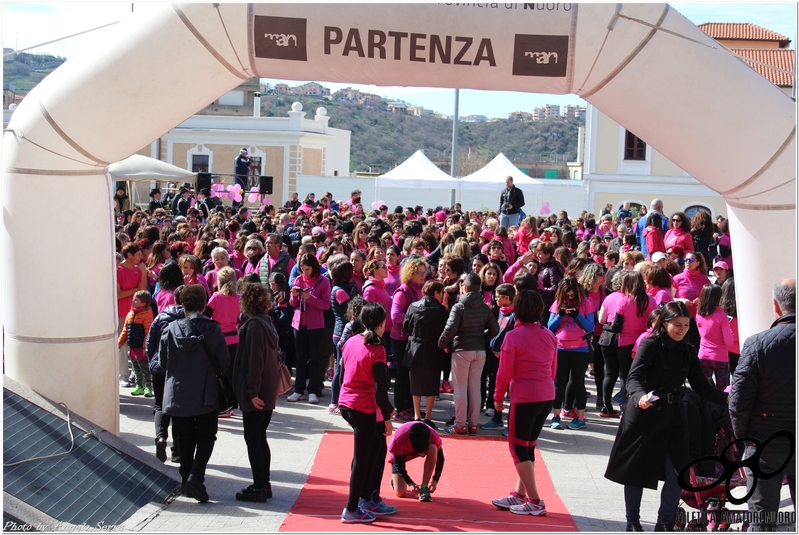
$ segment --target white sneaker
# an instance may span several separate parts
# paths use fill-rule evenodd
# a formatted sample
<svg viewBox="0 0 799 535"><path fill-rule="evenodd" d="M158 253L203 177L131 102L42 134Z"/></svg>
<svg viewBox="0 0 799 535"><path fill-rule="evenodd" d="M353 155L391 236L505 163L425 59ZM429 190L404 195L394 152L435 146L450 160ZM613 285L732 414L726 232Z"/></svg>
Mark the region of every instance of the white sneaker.
<svg viewBox="0 0 799 535"><path fill-rule="evenodd" d="M489 417L493 417L495 415L495 411L493 408L489 408L485 411L485 415Z"/></svg>
<svg viewBox="0 0 799 535"><path fill-rule="evenodd" d="M288 402L296 402L301 400L305 398L305 396L296 392L292 393L287 399Z"/></svg>
<svg viewBox="0 0 799 535"><path fill-rule="evenodd" d="M319 402L317 395L311 393L308 395L309 403L312 404L318 404Z"/></svg>
<svg viewBox="0 0 799 535"><path fill-rule="evenodd" d="M509 509L514 506L522 505L527 501L526 497L521 496L514 491L510 491L512 492L506 497L492 500L492 504L501 509Z"/></svg>
<svg viewBox="0 0 799 535"><path fill-rule="evenodd" d="M515 514L541 516L546 515L546 511L544 501L540 500L538 504L535 504L528 500L524 504L520 505L513 505L510 507L510 511Z"/></svg>

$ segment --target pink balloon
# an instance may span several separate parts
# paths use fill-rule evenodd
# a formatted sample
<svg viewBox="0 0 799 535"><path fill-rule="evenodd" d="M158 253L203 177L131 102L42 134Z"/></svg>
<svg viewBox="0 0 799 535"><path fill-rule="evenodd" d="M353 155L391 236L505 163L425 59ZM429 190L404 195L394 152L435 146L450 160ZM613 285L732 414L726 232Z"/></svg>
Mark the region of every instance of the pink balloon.
<svg viewBox="0 0 799 535"><path fill-rule="evenodd" d="M247 217L250 218L252 217L252 213L250 209L248 209L247 212Z"/></svg>
<svg viewBox="0 0 799 535"><path fill-rule="evenodd" d="M113 202L113 206L115 209L118 205L117 206L117 201L115 200L111 201Z"/></svg>
<svg viewBox="0 0 799 535"><path fill-rule="evenodd" d="M196 201L194 197L190 198L190 207L194 207L196 203Z"/></svg>
<svg viewBox="0 0 799 535"><path fill-rule="evenodd" d="M232 199L236 201L234 202L241 202L243 198L241 194L237 192L233 193L230 193L233 195Z"/></svg>
<svg viewBox="0 0 799 535"><path fill-rule="evenodd" d="M224 185L220 183L216 183L211 186L211 190L214 191L224 191Z"/></svg>
<svg viewBox="0 0 799 535"><path fill-rule="evenodd" d="M381 200L377 200L372 203L371 206L374 209L378 209L380 206L385 205L385 202Z"/></svg>
<svg viewBox="0 0 799 535"><path fill-rule="evenodd" d="M256 193L251 193L248 197L248 202L252 203L256 203L259 195Z"/></svg>
<svg viewBox="0 0 799 535"><path fill-rule="evenodd" d="M253 186L250 191L252 193L258 193L259 191L257 187Z"/></svg>
<svg viewBox="0 0 799 535"><path fill-rule="evenodd" d="M271 203L271 198L268 196L264 196L263 201L263 205L266 205Z"/></svg>
<svg viewBox="0 0 799 535"><path fill-rule="evenodd" d="M232 184L228 186L227 186L226 190L230 192L234 191L234 187L235 189L237 185L236 184Z"/></svg>

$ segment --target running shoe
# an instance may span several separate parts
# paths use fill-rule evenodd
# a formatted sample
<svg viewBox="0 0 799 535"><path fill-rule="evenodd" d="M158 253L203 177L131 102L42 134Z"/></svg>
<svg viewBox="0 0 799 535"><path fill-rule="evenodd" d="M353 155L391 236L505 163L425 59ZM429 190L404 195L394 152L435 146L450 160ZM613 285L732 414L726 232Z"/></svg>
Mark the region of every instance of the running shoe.
<svg viewBox="0 0 799 535"><path fill-rule="evenodd" d="M136 396L145 394L145 390L142 386L138 385L135 388L130 394Z"/></svg>
<svg viewBox="0 0 799 535"><path fill-rule="evenodd" d="M319 402L319 400L316 394L310 393L308 396L310 405L311 404L318 404Z"/></svg>
<svg viewBox="0 0 799 535"><path fill-rule="evenodd" d="M565 429L565 427L561 424L561 420L560 416L553 416L550 425L551 429Z"/></svg>
<svg viewBox="0 0 799 535"><path fill-rule="evenodd" d="M354 512L350 512L346 507L343 510L341 517L341 523L367 523L375 521L376 517L372 514L364 511L359 507Z"/></svg>
<svg viewBox="0 0 799 535"><path fill-rule="evenodd" d="M469 427L468 425L468 431L469 435L477 435L478 430L478 426L474 425L470 425Z"/></svg>
<svg viewBox="0 0 799 535"><path fill-rule="evenodd" d="M331 382L334 376L334 370L332 367L328 367L326 371L327 380Z"/></svg>
<svg viewBox="0 0 799 535"><path fill-rule="evenodd" d="M495 415L495 411L493 408L489 408L485 410L485 415L489 417L493 417Z"/></svg>
<svg viewBox="0 0 799 535"><path fill-rule="evenodd" d="M295 402L306 399L305 398L305 396L296 392L294 392L294 393L287 397L286 401L291 402Z"/></svg>
<svg viewBox="0 0 799 535"><path fill-rule="evenodd" d="M611 418L618 418L619 416L619 412L610 408L606 406L603 406L602 409L599 413L600 417Z"/></svg>
<svg viewBox="0 0 799 535"><path fill-rule="evenodd" d="M377 502L370 500L366 501L362 497L359 502L359 509L366 513L376 516L382 516L395 514L398 510L396 506L392 506L385 503L382 498L378 498Z"/></svg>
<svg viewBox="0 0 799 535"><path fill-rule="evenodd" d="M575 417L568 425L568 428L574 430L584 429L587 427L584 418Z"/></svg>
<svg viewBox="0 0 799 535"><path fill-rule="evenodd" d="M488 430L499 429L504 428L504 427L503 423L494 421L495 420L492 420L484 424L480 425L480 429Z"/></svg>
<svg viewBox="0 0 799 535"><path fill-rule="evenodd" d="M524 515L542 516L547 514L546 513L545 505L543 500L539 500L538 503L534 503L528 499L523 504L510 506L510 511L515 514Z"/></svg>
<svg viewBox="0 0 799 535"><path fill-rule="evenodd" d="M154 397L154 393L152 388L150 387L145 387L144 390L144 397L148 398L153 397Z"/></svg>
<svg viewBox="0 0 799 535"><path fill-rule="evenodd" d="M436 425L433 421L428 419L424 419L423 422L431 428L435 430L437 430L438 429Z"/></svg>
<svg viewBox="0 0 799 535"><path fill-rule="evenodd" d="M466 426L460 427L453 425L452 426L443 428L443 432L449 434L461 435L465 435L468 433L468 429Z"/></svg>
<svg viewBox="0 0 799 535"><path fill-rule="evenodd" d="M572 408L573 409L566 410L561 413L561 417L564 418L573 418L577 417L577 413L576 409Z"/></svg>
<svg viewBox="0 0 799 535"><path fill-rule="evenodd" d="M442 385L443 388L445 393L453 393L454 391L453 387L451 385L450 381L444 381Z"/></svg>
<svg viewBox="0 0 799 535"><path fill-rule="evenodd" d="M513 506L523 505L527 500L526 496L522 496L515 492L515 490L505 497L492 500L492 504L501 509L508 510Z"/></svg>
<svg viewBox="0 0 799 535"><path fill-rule="evenodd" d="M226 411L222 411L218 414L218 418L231 418L234 414L232 410L224 410Z"/></svg>
<svg viewBox="0 0 799 535"><path fill-rule="evenodd" d="M420 502L431 502L433 501L431 497L429 489L425 486L424 486L420 488L419 492L419 496L418 498Z"/></svg>
<svg viewBox="0 0 799 535"><path fill-rule="evenodd" d="M508 434L508 429L504 429L506 430L503 430L502 435L504 437L508 437L509 433Z"/></svg>

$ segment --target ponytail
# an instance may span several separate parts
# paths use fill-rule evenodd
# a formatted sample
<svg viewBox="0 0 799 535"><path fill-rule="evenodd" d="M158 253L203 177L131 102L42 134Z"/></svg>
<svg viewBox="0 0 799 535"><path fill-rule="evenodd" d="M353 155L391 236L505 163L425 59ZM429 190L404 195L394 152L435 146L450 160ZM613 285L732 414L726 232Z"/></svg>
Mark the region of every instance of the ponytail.
<svg viewBox="0 0 799 535"><path fill-rule="evenodd" d="M355 331L356 324L364 330L364 343L378 345L382 343L381 338L375 330L385 323L386 317L386 311L380 303L368 302L364 304L358 318L353 327L353 331Z"/></svg>

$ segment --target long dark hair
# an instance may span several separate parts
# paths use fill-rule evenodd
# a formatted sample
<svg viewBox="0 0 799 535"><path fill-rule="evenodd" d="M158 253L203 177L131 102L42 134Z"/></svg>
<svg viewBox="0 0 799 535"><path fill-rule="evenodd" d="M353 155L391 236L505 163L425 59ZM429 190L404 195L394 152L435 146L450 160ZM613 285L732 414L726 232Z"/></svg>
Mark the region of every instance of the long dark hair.
<svg viewBox="0 0 799 535"><path fill-rule="evenodd" d="M734 278L727 278L722 285L722 294L720 306L726 314L732 317L737 317L736 293L735 288Z"/></svg>
<svg viewBox="0 0 799 535"><path fill-rule="evenodd" d="M720 286L712 283L707 283L702 288L699 299L699 303L697 309L697 314L703 316L710 316L718 308L722 295L722 290Z"/></svg>
<svg viewBox="0 0 799 535"><path fill-rule="evenodd" d="M364 329L364 344L382 345L381 337L377 333L375 329L385 321L386 317L386 311L380 303L368 302L364 304L359 315L359 319Z"/></svg>
<svg viewBox="0 0 799 535"><path fill-rule="evenodd" d="M624 274L622 282L621 290L623 294L634 298L636 305L636 311L638 318L644 315L649 304L649 297L646 292L644 283L641 274L635 271L631 271Z"/></svg>
<svg viewBox="0 0 799 535"><path fill-rule="evenodd" d="M586 297L586 293L583 287L579 284L578 279L572 276L567 276L562 279L557 288L556 293L556 299L558 308L565 306L566 299L565 294L574 291L576 297L576 304L575 308L580 309L582 303Z"/></svg>
<svg viewBox="0 0 799 535"><path fill-rule="evenodd" d="M660 308L661 312L652 328L652 331L648 338L656 339L661 336L668 336L664 324L678 317L685 317L690 318L690 314L686 305L681 301L675 301L663 304Z"/></svg>

